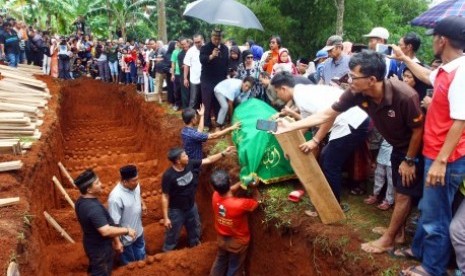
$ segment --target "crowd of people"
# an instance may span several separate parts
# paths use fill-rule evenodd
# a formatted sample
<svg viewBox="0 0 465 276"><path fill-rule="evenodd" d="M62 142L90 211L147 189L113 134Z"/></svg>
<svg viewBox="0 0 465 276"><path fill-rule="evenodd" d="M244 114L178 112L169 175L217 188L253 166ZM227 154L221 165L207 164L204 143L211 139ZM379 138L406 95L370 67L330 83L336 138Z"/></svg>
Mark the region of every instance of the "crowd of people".
<svg viewBox="0 0 465 276"><path fill-rule="evenodd" d="M280 115L294 117L294 124L278 119L278 133L299 129L312 130L313 138L299 146L303 152L316 154L334 195L344 211L349 211L349 206L341 201L344 165L352 163L359 169L370 163L374 169L374 190L364 201L368 205L375 204L380 211L394 208L389 226L381 231L380 239L361 244L361 249L370 253L389 253L395 256L419 260L421 265L402 270L402 275L444 275L454 248L458 270L465 273L465 204L459 204L463 196L458 190L465 191L465 94L460 92L465 85L465 18L449 17L439 22L432 32L435 61L421 62L416 55L421 46L421 38L415 32L407 33L395 44L389 44L393 53L380 52L379 45L388 45L389 31L382 27L375 27L366 35L367 45L355 44L333 34L313 58L301 57L294 63L279 36L271 36L268 51L250 40L239 46L234 40L223 41L223 32L214 28L207 43L199 33L191 38L181 37L166 44L155 39L147 39L144 43L124 40L98 41L81 31L68 38L40 38L41 34L13 20L5 20L0 38L1 49L11 66L24 61L39 61L23 53L39 47L46 49L42 54L44 73L64 79L90 77L116 83L136 84L139 91L156 94L160 103L164 100L161 95L166 86L168 104L175 110L181 110L185 126L181 132L183 147L171 149L167 157L173 164L164 174L162 182L162 206L166 233L163 251L174 250L181 228L186 227L190 247L200 244L200 220L194 199L201 166L208 165L235 152L232 146L218 154L204 158L201 143L222 136L240 127L240 123L230 125L234 108L250 98L263 100L275 108ZM86 171L75 180L83 195L75 208L84 231L84 242L92 271L111 270L110 259L95 258L97 250L106 256L112 255L111 242L122 253L122 264L144 258L143 226L138 218L144 205L140 198L136 166L121 167L121 181L110 195L108 212L95 200L100 191L98 177L91 171ZM215 171L210 178L215 191L212 202L215 215L215 226L219 236L219 251L211 275L233 274L241 271L250 238L245 214L257 208L257 192L252 200L234 197L238 185L231 185L227 172ZM407 241L405 228L412 209L418 202L420 214L411 248L396 248ZM363 194L367 191L359 184L367 179L353 176L349 184L350 194ZM364 152L356 162L347 162ZM112 226L129 224L129 228Z"/></svg>

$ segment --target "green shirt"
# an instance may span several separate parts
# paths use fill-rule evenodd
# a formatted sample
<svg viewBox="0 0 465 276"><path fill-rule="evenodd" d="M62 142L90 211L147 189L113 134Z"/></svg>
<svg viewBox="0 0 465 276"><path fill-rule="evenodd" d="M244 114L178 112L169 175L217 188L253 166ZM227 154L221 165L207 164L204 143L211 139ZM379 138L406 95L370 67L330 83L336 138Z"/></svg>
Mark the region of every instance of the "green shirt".
<svg viewBox="0 0 465 276"><path fill-rule="evenodd" d="M178 60L178 56L181 51L180 49L175 49L172 53L171 58L171 62L174 62L175 64L175 70L174 74L177 75L181 75L180 68Z"/></svg>

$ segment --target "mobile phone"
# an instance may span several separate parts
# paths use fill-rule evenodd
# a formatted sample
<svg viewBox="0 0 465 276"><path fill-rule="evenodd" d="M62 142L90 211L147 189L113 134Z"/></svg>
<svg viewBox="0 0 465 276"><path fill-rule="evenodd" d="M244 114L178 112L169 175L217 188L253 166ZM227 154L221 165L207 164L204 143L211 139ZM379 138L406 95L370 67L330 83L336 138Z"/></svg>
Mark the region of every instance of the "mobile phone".
<svg viewBox="0 0 465 276"><path fill-rule="evenodd" d="M259 130L276 132L277 130L277 122L273 121L259 119L257 120L256 129Z"/></svg>
<svg viewBox="0 0 465 276"><path fill-rule="evenodd" d="M391 54L392 56L392 47L385 44L376 44L376 52L386 55L390 56Z"/></svg>
<svg viewBox="0 0 465 276"><path fill-rule="evenodd" d="M339 82L342 83L348 83L349 78L349 74L347 73L345 74L339 78Z"/></svg>
<svg viewBox="0 0 465 276"><path fill-rule="evenodd" d="M433 89L429 88L431 89L426 89L426 96L432 97L433 95Z"/></svg>

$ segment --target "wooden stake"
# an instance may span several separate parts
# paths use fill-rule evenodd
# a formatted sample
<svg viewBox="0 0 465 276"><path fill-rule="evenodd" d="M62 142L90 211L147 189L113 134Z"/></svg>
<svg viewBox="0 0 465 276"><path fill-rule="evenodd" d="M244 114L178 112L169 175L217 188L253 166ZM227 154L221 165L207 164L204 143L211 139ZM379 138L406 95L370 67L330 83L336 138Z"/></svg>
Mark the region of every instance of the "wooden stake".
<svg viewBox="0 0 465 276"><path fill-rule="evenodd" d="M6 276L20 276L18 265L16 262L10 262L9 266L8 267Z"/></svg>
<svg viewBox="0 0 465 276"><path fill-rule="evenodd" d="M58 162L58 165L62 173L75 188L77 188L75 184L73 179L67 170L61 162Z"/></svg>
<svg viewBox="0 0 465 276"><path fill-rule="evenodd" d="M331 224L345 219L345 216L330 187L313 154L305 154L299 149L299 145L305 143L305 138L300 130L275 135L284 152L289 158L291 166L306 190L321 219L324 224Z"/></svg>
<svg viewBox="0 0 465 276"><path fill-rule="evenodd" d="M15 197L11 198L6 198L0 199L0 207L3 207L17 204L18 203L19 203L20 198L18 197Z"/></svg>
<svg viewBox="0 0 465 276"><path fill-rule="evenodd" d="M56 221L47 211L44 211L43 213L46 219L61 235L62 236L71 243L73 243L74 245L75 242L69 235Z"/></svg>
<svg viewBox="0 0 465 276"><path fill-rule="evenodd" d="M0 165L0 172L8 171L13 170L17 170L22 168L23 164L21 160L14 160L16 161L1 162Z"/></svg>
<svg viewBox="0 0 465 276"><path fill-rule="evenodd" d="M63 195L67 201L71 206L74 210L75 207L74 202L72 200L69 196L65 189L64 189L62 185L59 181L54 175L52 178L52 180L57 188L58 188Z"/></svg>

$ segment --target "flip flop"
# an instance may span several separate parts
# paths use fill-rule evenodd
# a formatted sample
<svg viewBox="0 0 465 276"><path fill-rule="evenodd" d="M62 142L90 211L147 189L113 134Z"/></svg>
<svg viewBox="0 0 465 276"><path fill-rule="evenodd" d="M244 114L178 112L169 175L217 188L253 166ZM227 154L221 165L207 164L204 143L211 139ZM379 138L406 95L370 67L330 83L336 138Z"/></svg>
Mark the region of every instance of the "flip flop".
<svg viewBox="0 0 465 276"><path fill-rule="evenodd" d="M394 249L388 252L390 256L391 257L397 259L415 260L419 260L414 256L407 251L411 248L404 247L402 248ZM395 253L398 252L397 254Z"/></svg>
<svg viewBox="0 0 465 276"><path fill-rule="evenodd" d="M292 191L288 196L288 199L293 202L298 202L300 201L302 196L303 196L305 192L302 190L294 190L296 191Z"/></svg>
<svg viewBox="0 0 465 276"><path fill-rule="evenodd" d="M384 234L387 230L387 228L386 227L378 226L379 227L374 227L372 230L373 233L381 235L385 235Z"/></svg>
<svg viewBox="0 0 465 276"><path fill-rule="evenodd" d="M310 217L316 217L320 216L318 214L318 212L309 210L307 210L303 212L305 213L305 214Z"/></svg>
<svg viewBox="0 0 465 276"><path fill-rule="evenodd" d="M405 271L409 272L414 273L420 276L430 276L430 274L426 272L424 272L418 269L418 266L412 266L408 268ZM402 271L398 274L402 276L406 275L411 275L410 273L406 273L403 271Z"/></svg>

